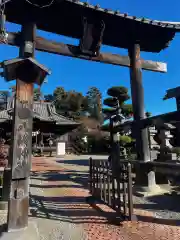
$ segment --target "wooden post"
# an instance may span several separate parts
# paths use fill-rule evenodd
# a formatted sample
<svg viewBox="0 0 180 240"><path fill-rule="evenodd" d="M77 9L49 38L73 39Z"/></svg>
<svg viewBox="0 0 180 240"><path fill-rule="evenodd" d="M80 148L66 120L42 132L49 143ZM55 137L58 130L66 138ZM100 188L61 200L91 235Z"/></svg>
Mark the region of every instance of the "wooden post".
<svg viewBox="0 0 180 240"><path fill-rule="evenodd" d="M136 148L137 156L138 160L145 161L149 161L150 159L150 153L148 139L148 135L147 128L141 129L140 126L140 120L145 118L144 103L144 93L142 79L142 73L140 55L140 45L138 44L133 44L130 49L129 47L130 68L131 90L132 100L134 119L136 122L136 126L133 127L133 131L136 141ZM140 170L136 172L136 184L141 185L147 186L156 184L155 183L155 177L152 173L148 176L146 172L139 169Z"/></svg>
<svg viewBox="0 0 180 240"><path fill-rule="evenodd" d="M130 66L130 61L128 56L122 56L118 54L105 53L101 53L97 56L93 57L90 57L86 55L79 54L79 46L75 46L67 44L57 42L48 40L43 38L39 36L37 36L35 42L36 50L38 50L44 52L56 54L64 56L66 56L88 60L107 64L111 64L119 66L128 67ZM143 69L149 71L159 72L166 73L167 71L167 64L162 62L154 62L149 60L145 60L141 59L142 70ZM15 46L20 46L19 33L7 32L8 36L7 39L7 43L10 45Z"/></svg>
<svg viewBox="0 0 180 240"><path fill-rule="evenodd" d="M132 167L130 163L128 163L127 167L127 171L128 187L128 209L129 215L128 213L129 217L128 215L130 221L134 220L133 219L133 202L132 187Z"/></svg>
<svg viewBox="0 0 180 240"><path fill-rule="evenodd" d="M107 160L106 162L107 172L107 181L108 195L108 204L110 207L111 203L111 187L110 184L111 186L110 176L111 172L110 174L110 164Z"/></svg>
<svg viewBox="0 0 180 240"><path fill-rule="evenodd" d="M124 207L123 205L124 211L124 216L126 216L127 212L127 168L125 164L123 162L122 167L122 173L121 175L122 181L123 197ZM132 188L132 184L131 186L128 186Z"/></svg>
<svg viewBox="0 0 180 240"><path fill-rule="evenodd" d="M95 160L96 164L96 195L98 198L100 194L99 193L99 161L97 160Z"/></svg>
<svg viewBox="0 0 180 240"><path fill-rule="evenodd" d="M90 156L89 161L89 183L90 191L91 195L93 192L92 185L93 181L92 177L93 179L92 174L93 176L92 171L92 159Z"/></svg>
<svg viewBox="0 0 180 240"><path fill-rule="evenodd" d="M113 139L113 120L111 116L110 119L110 139L111 149L112 151Z"/></svg>
<svg viewBox="0 0 180 240"><path fill-rule="evenodd" d="M92 193L91 191L92 196L95 196L95 161L91 159L92 169Z"/></svg>
<svg viewBox="0 0 180 240"><path fill-rule="evenodd" d="M176 96L176 101L177 111L179 111L180 109L180 96L178 96L177 98Z"/></svg>
<svg viewBox="0 0 180 240"><path fill-rule="evenodd" d="M29 181L31 164L32 144L32 122L33 120L32 116L33 104L33 74L31 70L27 67L23 65L18 70L19 79L16 80L16 89L14 109L13 119L12 142L10 148L10 155L9 160L11 167L11 183L10 196L8 204L8 221L7 230L10 231L16 230L24 228L28 226L29 195ZM27 57L34 57L34 52L35 24L31 23L27 23L22 26L21 34L20 57L26 58Z"/></svg>
<svg viewBox="0 0 180 240"><path fill-rule="evenodd" d="M102 173L103 171L103 196L104 194L103 199L106 204L107 199L106 188L107 179L106 181L107 175L105 162L106 161L102 160L102 164L103 168Z"/></svg>
<svg viewBox="0 0 180 240"><path fill-rule="evenodd" d="M100 186L100 199L103 199L103 184L101 183L103 183L102 179L103 181L103 172L102 174L103 166L103 160L99 160L100 163L99 168L99 172Z"/></svg>

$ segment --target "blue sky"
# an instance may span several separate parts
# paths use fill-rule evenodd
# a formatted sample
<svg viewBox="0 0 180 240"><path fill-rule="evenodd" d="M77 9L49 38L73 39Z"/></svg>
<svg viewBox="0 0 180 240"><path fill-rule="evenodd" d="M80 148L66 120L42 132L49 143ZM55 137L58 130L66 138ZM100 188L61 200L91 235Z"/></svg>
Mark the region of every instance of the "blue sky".
<svg viewBox="0 0 180 240"><path fill-rule="evenodd" d="M43 85L42 89L44 93L52 93L57 86L62 86L69 90L73 89L81 92L85 94L90 86L95 86L100 89L104 97L106 97L106 92L108 88L114 85L126 86L130 90L130 82L129 69L115 66L91 62L60 56L44 53L36 52L36 57L38 61L52 70L52 75L48 77L48 83ZM143 53L141 54L142 58L149 60L160 61L166 62L168 65L168 73L164 74L151 72L147 71L143 71L143 78L145 97L145 106L146 110L152 112L154 115L176 110L175 100L171 100L163 101L162 99L167 89L176 87L180 85L180 62L179 58L180 52L180 34L177 34L173 42L171 42L170 47L159 54ZM180 13L179 15L180 4L180 0L172 0L172 2L165 0L153 0L149 1L137 0L88 0L89 3L94 4L99 4L104 8L109 8L133 15L145 17L159 20L180 21ZM0 61L13 58L18 56L18 50L16 47L0 45ZM39 31L38 30L38 35L57 41L78 45L78 40ZM108 52L118 53L126 55L128 51L121 49L111 48L103 45L102 50ZM8 31L15 31L20 30L20 26L7 23L7 27ZM14 83L7 83L1 78L1 90L5 90Z"/></svg>

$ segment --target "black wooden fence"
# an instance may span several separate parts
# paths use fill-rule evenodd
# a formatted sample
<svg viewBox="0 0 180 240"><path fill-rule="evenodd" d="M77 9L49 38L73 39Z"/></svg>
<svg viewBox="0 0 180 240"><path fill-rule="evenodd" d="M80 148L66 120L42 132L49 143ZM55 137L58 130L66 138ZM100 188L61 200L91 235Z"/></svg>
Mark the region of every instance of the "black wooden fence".
<svg viewBox="0 0 180 240"><path fill-rule="evenodd" d="M98 199L102 201L118 213L124 218L128 217L129 220L131 220L133 216L133 211L132 190L132 179L131 164L127 162L120 163L118 170L121 171L112 170L111 164L108 160L104 160L94 159L90 158L90 191L93 196Z"/></svg>
<svg viewBox="0 0 180 240"><path fill-rule="evenodd" d="M114 170L113 169L110 162L108 160L104 160L94 159L90 158L89 162L90 164L90 191L91 195L100 200L118 213L124 218L130 220L136 219L133 213L133 194L132 190L133 186L132 182L132 168L139 166L147 172L152 171L165 175L167 178L172 177L176 179L178 178L178 182L180 182L180 164L175 163L159 162L153 161L155 162L146 162L134 160L130 161L126 160L120 160L116 166Z"/></svg>

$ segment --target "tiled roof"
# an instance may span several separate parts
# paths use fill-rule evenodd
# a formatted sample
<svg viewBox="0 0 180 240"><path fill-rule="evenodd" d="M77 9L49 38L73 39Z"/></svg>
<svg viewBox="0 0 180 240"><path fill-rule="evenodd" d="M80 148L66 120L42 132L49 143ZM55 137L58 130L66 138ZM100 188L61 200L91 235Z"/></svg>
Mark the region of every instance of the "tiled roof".
<svg viewBox="0 0 180 240"><path fill-rule="evenodd" d="M50 6L46 8L39 8L27 3L27 1L12 0L6 4L5 13L8 21L15 23L22 24L27 14L33 14L33 16L39 29L50 32L78 39L82 39L83 29L82 21L84 16L94 20L98 19L103 21L105 25L105 28L103 36L102 43L106 45L123 48L129 48L130 44L138 41L142 51L154 52L158 52L167 47L169 42L174 38L176 32L180 32L180 22L173 22L154 20L142 17L131 16L126 13L122 13L118 11L114 11L110 9L103 9L98 5L94 6L86 2L82 2L78 0L54 0ZM48 19L47 16L51 16Z"/></svg>
<svg viewBox="0 0 180 240"><path fill-rule="evenodd" d="M75 4L83 6L90 9L94 9L100 12L102 12L106 13L110 15L115 15L121 18L126 19L132 20L134 21L141 22L147 24L156 25L162 27L175 29L178 31L180 31L180 22L162 21L158 20L154 20L143 17L139 17L133 16L128 15L128 13L122 13L118 10L114 10L110 9L102 8L99 4L95 5L90 4L87 2L82 2L78 0L64 0L68 2L72 2Z"/></svg>
<svg viewBox="0 0 180 240"><path fill-rule="evenodd" d="M56 111L55 106L48 102L34 102L33 109L33 114L34 118L37 118L41 120L41 121L45 121L56 122L57 125L78 125L80 124L76 122L63 116L56 113ZM13 119L12 118L12 114L10 114L12 111L13 110L12 105L12 100L13 99L9 100L7 106L7 110L0 111L0 122L2 122Z"/></svg>

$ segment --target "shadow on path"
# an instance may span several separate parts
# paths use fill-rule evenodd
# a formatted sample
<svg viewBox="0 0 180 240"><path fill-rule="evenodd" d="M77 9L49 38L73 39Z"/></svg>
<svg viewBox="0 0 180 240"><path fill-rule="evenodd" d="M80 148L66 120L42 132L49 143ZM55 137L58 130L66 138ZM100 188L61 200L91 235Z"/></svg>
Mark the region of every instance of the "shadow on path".
<svg viewBox="0 0 180 240"><path fill-rule="evenodd" d="M41 185L37 185L31 184L30 187L45 188L57 188L55 187L63 188L64 182L71 182L71 184L69 185L64 186L68 188L80 187L78 188L88 189L88 182L89 174L85 172L79 171L74 171L64 170L63 172L57 171L53 171L49 170L51 171L42 172L41 174L36 173L32 174L31 179L35 179L40 180L44 182L49 182L53 184L49 184L45 185L46 184ZM52 182L57 182L57 184L55 184ZM62 184L61 186L61 182L63 182Z"/></svg>
<svg viewBox="0 0 180 240"><path fill-rule="evenodd" d="M88 167L89 165L89 160L87 159L71 160L66 160L68 159L64 160L56 160L57 163L61 163L73 165L85 166Z"/></svg>
<svg viewBox="0 0 180 240"><path fill-rule="evenodd" d="M106 224L116 224L120 225L120 221L116 213L111 211L107 212L99 211L95 210L94 206L93 206L86 202L86 198L88 195L88 173L83 171L68 170L62 171L51 171L39 172L34 172L31 178L33 179L42 180L42 185L31 184L31 187L44 189L44 196L40 196L31 194L30 199L31 212L30 217L42 218L55 220L77 224L97 223ZM45 194L49 192L48 196Z"/></svg>
<svg viewBox="0 0 180 240"><path fill-rule="evenodd" d="M72 223L77 224L93 223L110 224L116 224L117 222L117 214L113 212L105 212L95 211L98 209L93 209L91 205L86 203L85 201L85 197L68 196L67 198L66 196L60 197L45 197L33 195L31 195L31 199L30 203L31 207L31 213L30 217L44 218L49 219Z"/></svg>

